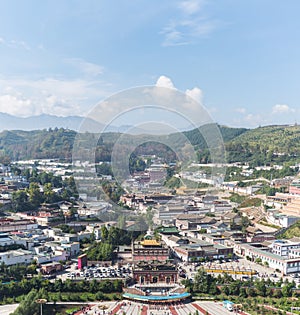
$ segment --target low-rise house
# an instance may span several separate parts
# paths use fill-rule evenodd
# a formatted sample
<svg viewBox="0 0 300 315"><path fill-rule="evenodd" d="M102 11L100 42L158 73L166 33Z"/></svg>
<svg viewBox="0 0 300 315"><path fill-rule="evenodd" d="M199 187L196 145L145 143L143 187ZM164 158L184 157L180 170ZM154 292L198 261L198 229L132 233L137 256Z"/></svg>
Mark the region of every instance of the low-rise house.
<svg viewBox="0 0 300 315"><path fill-rule="evenodd" d="M111 207L109 203L108 202L100 201L96 201L94 202L88 202L83 205L83 206L78 208L77 211L78 215L81 217L95 217L99 216L103 213L107 212L110 208Z"/></svg>
<svg viewBox="0 0 300 315"><path fill-rule="evenodd" d="M33 255L31 251L24 250L20 249L16 250L12 250L0 253L0 264L3 263L6 265L26 264L27 264L31 263L33 259Z"/></svg>
<svg viewBox="0 0 300 315"><path fill-rule="evenodd" d="M232 210L232 206L228 201L222 200L217 200L215 201L214 201L211 208L211 212L216 213L223 213L228 212Z"/></svg>
<svg viewBox="0 0 300 315"><path fill-rule="evenodd" d="M109 221L107 222L91 224L87 225L86 228L86 232L94 235L96 240L100 240L101 238L101 230L104 225L105 227L109 228L117 225L117 222L115 221Z"/></svg>
<svg viewBox="0 0 300 315"><path fill-rule="evenodd" d="M95 235L93 233L85 231L82 231L78 233L77 236L78 241L80 241L85 239L89 239L93 236L91 235Z"/></svg>
<svg viewBox="0 0 300 315"><path fill-rule="evenodd" d="M131 246L127 246L123 245L125 246L118 246L117 251L116 249L117 256L117 260L120 262L126 263L124 262L131 263L132 261L132 248Z"/></svg>
<svg viewBox="0 0 300 315"><path fill-rule="evenodd" d="M290 226L299 220L300 218L295 216L291 215L284 214L279 211L275 209L268 209L267 212L266 218L269 223L285 228L289 227Z"/></svg>
<svg viewBox="0 0 300 315"><path fill-rule="evenodd" d="M215 234L198 234L198 236L197 238L211 244L215 244L226 245L230 243L229 240L231 240L227 237L226 237L221 233L217 233ZM228 246L231 247L231 245Z"/></svg>
<svg viewBox="0 0 300 315"><path fill-rule="evenodd" d="M63 270L63 265L58 262L51 262L49 263L41 264L40 269L41 269L41 273L47 275Z"/></svg>
<svg viewBox="0 0 300 315"><path fill-rule="evenodd" d="M240 225L242 221L242 218L240 214L232 212L227 212L222 215L221 214L221 219L223 222L228 224L232 226L235 225Z"/></svg>
<svg viewBox="0 0 300 315"><path fill-rule="evenodd" d="M221 221L219 221L215 223L210 225L207 227L206 228L207 233L213 234L217 233L221 233L225 231L229 231L230 229L230 225L225 223ZM198 225L197 228L198 230Z"/></svg>
<svg viewBox="0 0 300 315"><path fill-rule="evenodd" d="M166 244L168 247L173 248L177 246L189 244L190 243L188 239L178 236L173 235L171 236L162 235L162 239Z"/></svg>
<svg viewBox="0 0 300 315"><path fill-rule="evenodd" d="M296 197L286 193L280 193L276 192L275 195L276 196L267 196L267 198L265 202L266 205L270 207L274 207L277 209L282 209L283 207L284 206L291 202L291 201Z"/></svg>
<svg viewBox="0 0 300 315"><path fill-rule="evenodd" d="M226 231L221 234L230 241L227 242L230 243L232 245L234 245L236 243L246 243L246 240L245 233L241 232L243 231L236 230L232 230L230 231Z"/></svg>
<svg viewBox="0 0 300 315"><path fill-rule="evenodd" d="M80 250L80 245L78 242L68 243L51 242L47 242L42 246L34 247L35 253L34 259L40 264L41 263L56 261L64 261L68 260L73 257L75 257L79 254Z"/></svg>
<svg viewBox="0 0 300 315"><path fill-rule="evenodd" d="M204 215L194 214L181 214L176 217L175 225L178 229L182 231L183 230L197 229L197 226L202 225L202 226L206 226L210 224L214 223L217 221L213 218L209 217L205 217Z"/></svg>
<svg viewBox="0 0 300 315"><path fill-rule="evenodd" d="M197 240L197 242L184 245L177 246L172 249L174 254L180 259L187 262L197 261L201 259L223 259L233 254L233 248L224 246L219 244L212 244L201 240Z"/></svg>
<svg viewBox="0 0 300 315"><path fill-rule="evenodd" d="M246 229L246 235L247 233L246 240L247 242L252 243L257 243L261 242L261 243L267 240L273 240L275 239L274 232L265 232L261 229L257 227L252 226L248 226Z"/></svg>
<svg viewBox="0 0 300 315"><path fill-rule="evenodd" d="M32 221L32 220L16 218L1 218L0 221L0 232L11 232L16 231L33 230L38 228L38 224Z"/></svg>
<svg viewBox="0 0 300 315"><path fill-rule="evenodd" d="M185 205L181 204L181 205L172 204L174 205L166 205L155 208L155 212L153 220L155 224L160 225L170 225L174 224L176 217L181 214L185 213Z"/></svg>
<svg viewBox="0 0 300 315"><path fill-rule="evenodd" d="M15 244L15 242L11 236L7 233L1 233L0 236L0 246L7 246Z"/></svg>

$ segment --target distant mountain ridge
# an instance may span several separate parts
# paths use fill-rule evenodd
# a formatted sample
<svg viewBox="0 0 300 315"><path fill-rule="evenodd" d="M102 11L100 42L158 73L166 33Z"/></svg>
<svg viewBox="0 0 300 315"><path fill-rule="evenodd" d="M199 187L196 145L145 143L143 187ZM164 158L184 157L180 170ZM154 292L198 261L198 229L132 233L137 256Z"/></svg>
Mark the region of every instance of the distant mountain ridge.
<svg viewBox="0 0 300 315"><path fill-rule="evenodd" d="M79 130L80 126L85 118L78 116L67 116L67 117L44 114L35 116L23 117L19 117L4 113L0 113L0 131L7 130L22 130L26 131L47 129L52 128L65 128L77 131ZM83 130L86 131L95 132L103 129L104 125L99 123L94 120L87 118L88 120L89 130Z"/></svg>
<svg viewBox="0 0 300 315"><path fill-rule="evenodd" d="M105 130L105 132L123 132L129 129L132 126L116 126L110 125L108 126L93 119L80 116L60 116L45 114L35 116L23 117L19 117L4 113L0 113L0 132L6 130L21 130L25 131L40 130L52 128L64 128L76 131L87 132L91 132L96 133ZM143 131L136 128L136 132ZM85 121L84 125L81 124Z"/></svg>

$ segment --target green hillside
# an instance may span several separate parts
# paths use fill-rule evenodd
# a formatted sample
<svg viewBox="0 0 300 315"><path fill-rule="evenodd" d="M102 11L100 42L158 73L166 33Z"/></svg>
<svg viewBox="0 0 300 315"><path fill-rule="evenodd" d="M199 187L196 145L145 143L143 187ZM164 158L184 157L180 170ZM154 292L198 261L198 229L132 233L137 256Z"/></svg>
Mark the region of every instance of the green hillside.
<svg viewBox="0 0 300 315"><path fill-rule="evenodd" d="M300 152L300 126L284 126L271 126L261 127L247 131L226 144L227 157L229 162L240 161L249 161L256 165L261 165L267 163L299 160Z"/></svg>
<svg viewBox="0 0 300 315"><path fill-rule="evenodd" d="M62 128L58 129L56 129L29 131L22 131L18 130L14 131L4 131L0 133L0 151L2 156L5 155L9 156L12 160L44 158L56 158L69 159L71 156L71 151L73 142L76 135L76 131L67 130Z"/></svg>
<svg viewBox="0 0 300 315"><path fill-rule="evenodd" d="M276 238L289 239L293 237L300 237L300 221L298 221L292 225L282 233L276 236L278 237Z"/></svg>
<svg viewBox="0 0 300 315"><path fill-rule="evenodd" d="M249 162L255 165L263 165L267 163L273 163L289 161L299 161L300 151L300 126L272 126L260 127L255 129L237 128L232 128L224 126L218 126L221 135L225 144L227 161L230 162ZM71 159L74 140L76 136L76 132L71 130L60 128L56 129L29 131L4 131L0 133L0 156L8 156L13 160L26 159L49 158ZM199 128L181 133L175 133L168 135L153 136L147 135L126 135L121 145L128 146L132 146L136 154L156 154L164 158L168 161L174 160L177 153L186 148L187 143L191 143L194 147L200 162L210 162L210 153L207 147L203 134L210 134L210 130L215 130L210 124ZM98 145L96 154L97 160L109 161L114 144L122 134L110 132L102 134L101 136L89 133L82 134L81 138L82 144L81 150L85 150L85 141L88 145L92 139L98 139ZM137 140L143 144L136 148L134 146Z"/></svg>

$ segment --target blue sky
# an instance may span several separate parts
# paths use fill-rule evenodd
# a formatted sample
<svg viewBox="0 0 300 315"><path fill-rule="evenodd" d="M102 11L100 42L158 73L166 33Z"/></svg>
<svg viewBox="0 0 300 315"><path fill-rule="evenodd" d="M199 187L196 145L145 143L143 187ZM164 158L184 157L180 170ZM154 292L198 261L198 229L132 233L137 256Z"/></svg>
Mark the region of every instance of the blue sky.
<svg viewBox="0 0 300 315"><path fill-rule="evenodd" d="M137 86L150 85L172 86L196 98L208 111L214 121L231 126L255 127L259 125L294 123L300 120L300 60L300 2L296 0L162 0L77 1L1 0L0 8L0 111L20 116L27 116L45 113L60 115L84 115L100 101L119 91Z"/></svg>

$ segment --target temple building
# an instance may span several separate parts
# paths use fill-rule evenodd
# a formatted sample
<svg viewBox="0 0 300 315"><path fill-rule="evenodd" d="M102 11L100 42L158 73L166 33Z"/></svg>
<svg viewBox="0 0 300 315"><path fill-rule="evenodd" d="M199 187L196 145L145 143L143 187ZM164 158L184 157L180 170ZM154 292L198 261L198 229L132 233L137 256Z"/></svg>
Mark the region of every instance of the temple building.
<svg viewBox="0 0 300 315"><path fill-rule="evenodd" d="M167 262L154 261L149 264L149 262L140 262L134 265L133 274L134 279L137 284L142 285L148 285L160 283L169 284L176 284L178 280L178 271L176 267L173 263Z"/></svg>
<svg viewBox="0 0 300 315"><path fill-rule="evenodd" d="M133 243L132 255L133 265L133 275L134 279L138 284L145 285L159 283L171 284L177 283L178 277L178 273L177 266L170 261L170 251L164 241L159 241L155 239L151 231L148 231L146 235L143 240Z"/></svg>
<svg viewBox="0 0 300 315"><path fill-rule="evenodd" d="M134 242L132 246L133 278L135 284L124 289L123 297L130 300L146 302L151 304L170 303L186 299L191 295L186 292L185 288L179 284L178 278L179 274L177 266L170 258L170 251L165 242L156 240L151 231L149 231L142 241Z"/></svg>
<svg viewBox="0 0 300 315"><path fill-rule="evenodd" d="M170 252L168 247L166 246L164 242L155 240L153 236L148 232L144 239L144 240L132 243L132 260L133 264L135 264L142 261L152 262L153 261L157 261L164 262L168 260Z"/></svg>

